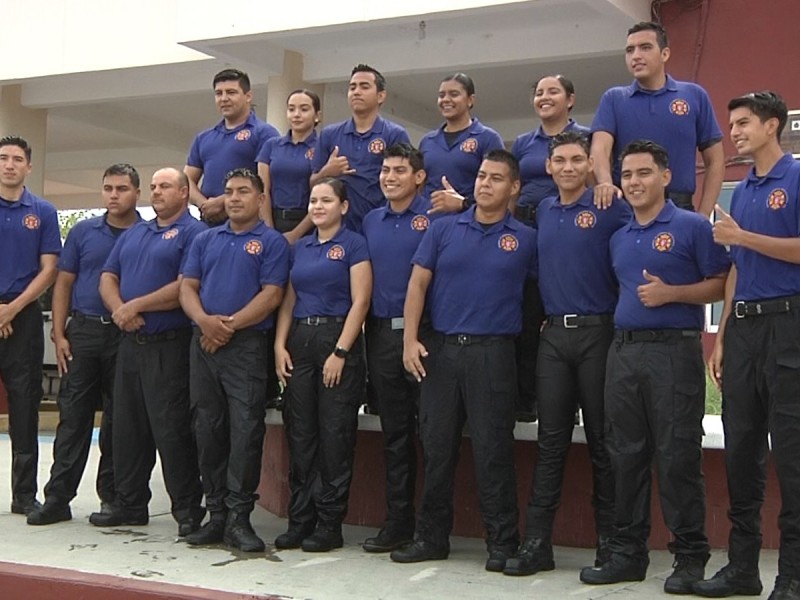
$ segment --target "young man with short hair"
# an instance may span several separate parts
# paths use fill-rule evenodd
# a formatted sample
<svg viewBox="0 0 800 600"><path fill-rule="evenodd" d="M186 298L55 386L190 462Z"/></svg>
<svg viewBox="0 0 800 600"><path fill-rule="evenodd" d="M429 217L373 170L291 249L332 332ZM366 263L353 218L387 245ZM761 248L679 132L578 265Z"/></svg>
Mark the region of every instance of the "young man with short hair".
<svg viewBox="0 0 800 600"><path fill-rule="evenodd" d="M728 245L733 262L725 291L725 302L715 346L708 364L710 377L722 390L724 400L722 416L725 438L725 455L730 507L728 514L731 525L727 565L707 581L695 583L691 591L702 596L759 595L762 589L758 567L761 544L761 516L770 444L780 486L782 503L778 522L781 535L777 579L769 600L799 600L800 596L800 415L797 408L800 395L800 186L800 164L780 147L780 137L788 117L786 104L776 93L762 90L730 100L730 136L739 154L753 158L753 167L733 192L729 214L719 207L713 235L718 243Z"/></svg>

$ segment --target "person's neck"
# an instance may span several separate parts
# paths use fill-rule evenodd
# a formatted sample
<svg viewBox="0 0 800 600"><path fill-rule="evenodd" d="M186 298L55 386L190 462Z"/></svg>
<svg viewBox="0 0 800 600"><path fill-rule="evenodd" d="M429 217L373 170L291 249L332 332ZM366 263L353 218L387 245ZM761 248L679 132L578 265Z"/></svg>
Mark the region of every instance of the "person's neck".
<svg viewBox="0 0 800 600"><path fill-rule="evenodd" d="M375 110L367 113L353 113L352 117L354 122L355 128L359 133L369 131L377 120L379 115L379 110Z"/></svg>
<svg viewBox="0 0 800 600"><path fill-rule="evenodd" d="M467 113L462 116L456 119L452 120L447 120L445 124L444 131L449 132L455 132L462 131L470 126L472 121L471 115Z"/></svg>
<svg viewBox="0 0 800 600"><path fill-rule="evenodd" d="M156 218L156 222L159 227L165 227L174 224L184 213L188 209L185 207L174 215L168 218L162 218L158 216Z"/></svg>
<svg viewBox="0 0 800 600"><path fill-rule="evenodd" d="M120 229L126 229L132 226L137 221L138 215L134 208L134 210L118 215L113 215L106 212L106 221L108 225Z"/></svg>
<svg viewBox="0 0 800 600"><path fill-rule="evenodd" d="M252 218L245 221L235 221L229 218L229 221L231 230L237 233L247 232L255 228L258 224L260 220L258 214Z"/></svg>
<svg viewBox="0 0 800 600"><path fill-rule="evenodd" d="M324 243L330 241L334 237L341 227L341 223L335 225L329 226L322 228L317 228L317 235L319 243Z"/></svg>
<svg viewBox="0 0 800 600"><path fill-rule="evenodd" d="M754 163L754 171L757 176L761 177L766 176L783 156L785 154L776 139L757 151L752 156Z"/></svg>
<svg viewBox="0 0 800 600"><path fill-rule="evenodd" d="M585 187L573 190L567 191L563 191L559 189L559 200L562 205L567 206L575 204L583 195L587 188Z"/></svg>
<svg viewBox="0 0 800 600"><path fill-rule="evenodd" d="M24 191L24 184L17 186L8 186L0 184L0 197L5 200L11 202L15 202L21 199L21 197Z"/></svg>
<svg viewBox="0 0 800 600"><path fill-rule="evenodd" d="M666 73L662 71L661 73L649 78L645 79L637 80L640 88L650 91L656 91L662 89L666 85L667 79Z"/></svg>
<svg viewBox="0 0 800 600"><path fill-rule="evenodd" d="M304 141L309 138L314 130L312 126L312 128L303 131L299 131L292 129L291 132L291 139L292 143L299 143Z"/></svg>
<svg viewBox="0 0 800 600"><path fill-rule="evenodd" d="M569 117L566 115L559 117L541 121L541 126L544 133L550 137L552 137L564 131L569 122Z"/></svg>
<svg viewBox="0 0 800 600"><path fill-rule="evenodd" d="M639 225L646 225L650 223L658 216L665 206L666 200L662 201L650 207L641 209L633 208L634 217Z"/></svg>
<svg viewBox="0 0 800 600"><path fill-rule="evenodd" d="M401 213L405 211L409 208L415 197L415 195L411 195L404 198L396 200L389 200L389 206L392 212L397 213Z"/></svg>
<svg viewBox="0 0 800 600"><path fill-rule="evenodd" d="M233 129L240 126L245 123L248 119L250 114L250 108L241 115L237 117L231 119L225 118L224 121L226 129Z"/></svg>
<svg viewBox="0 0 800 600"><path fill-rule="evenodd" d="M499 222L503 220L507 213L507 208L505 207L493 210L488 210L484 209L479 206L476 206L475 213L475 219L478 223L486 225L491 225Z"/></svg>

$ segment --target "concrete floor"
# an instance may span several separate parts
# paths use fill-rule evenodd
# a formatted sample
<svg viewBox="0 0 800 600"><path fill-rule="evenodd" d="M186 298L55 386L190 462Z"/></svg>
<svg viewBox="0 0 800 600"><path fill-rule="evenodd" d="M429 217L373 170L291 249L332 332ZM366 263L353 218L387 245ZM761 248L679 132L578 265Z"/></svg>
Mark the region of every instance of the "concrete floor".
<svg viewBox="0 0 800 600"><path fill-rule="evenodd" d="M393 564L386 555L365 554L359 544L375 530L353 526L344 527L345 547L321 556L299 551L276 551L270 542L286 529L286 521L258 508L252 517L256 531L268 542L267 552L253 556L220 547L193 549L177 538L177 527L168 511L168 502L158 466L152 481L151 520L149 526L102 529L89 525L87 516L99 507L93 488L98 452L94 443L88 469L77 498L72 503L73 521L40 527L27 526L24 517L10 514L10 443L7 435L0 435L0 561L69 569L90 574L113 575L140 581L144 580L288 599L434 599L439 598L496 599L529 597L595 599L599 598L632 599L663 597L663 580L671 571L672 557L665 551L652 552L648 577L644 582L597 587L584 585L578 579L578 570L593 560L593 550L558 547L555 552L557 570L529 577L513 578L484 571L485 549L482 540L453 538L450 560L407 565ZM40 441L40 489L46 483L51 462L53 436L42 434ZM762 579L765 585L764 599L768 596L776 570L776 551L762 553ZM726 562L725 552L715 550L706 572L710 575ZM20 597L13 589L0 590L0 599L12 600Z"/></svg>

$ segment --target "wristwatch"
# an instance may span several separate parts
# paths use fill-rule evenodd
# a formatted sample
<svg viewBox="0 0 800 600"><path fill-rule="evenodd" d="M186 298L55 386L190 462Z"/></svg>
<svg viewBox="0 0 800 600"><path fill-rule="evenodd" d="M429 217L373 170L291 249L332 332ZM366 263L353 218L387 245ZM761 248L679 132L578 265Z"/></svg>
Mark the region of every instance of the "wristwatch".
<svg viewBox="0 0 800 600"><path fill-rule="evenodd" d="M336 346L333 353L336 357L340 358L345 359L349 356L349 352L344 348L340 346Z"/></svg>

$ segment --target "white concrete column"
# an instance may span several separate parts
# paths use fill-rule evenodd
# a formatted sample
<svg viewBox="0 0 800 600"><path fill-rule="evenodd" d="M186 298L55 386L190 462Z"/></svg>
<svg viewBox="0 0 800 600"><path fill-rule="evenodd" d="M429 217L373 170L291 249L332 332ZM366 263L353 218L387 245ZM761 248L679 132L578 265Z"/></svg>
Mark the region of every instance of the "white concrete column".
<svg viewBox="0 0 800 600"><path fill-rule="evenodd" d="M26 181L26 185L34 194L43 195L44 183L47 123L47 109L30 109L21 105L21 85L7 85L0 88L0 137L11 135L17 135L28 141L32 148L32 161L33 169Z"/></svg>
<svg viewBox="0 0 800 600"><path fill-rule="evenodd" d="M276 127L283 135L288 129L288 124L286 120L286 101L289 94L295 89L306 88L316 92L322 98L324 91L324 85L310 84L303 80L303 56L297 52L285 51L284 56L283 70L281 75L268 78L265 121Z"/></svg>

